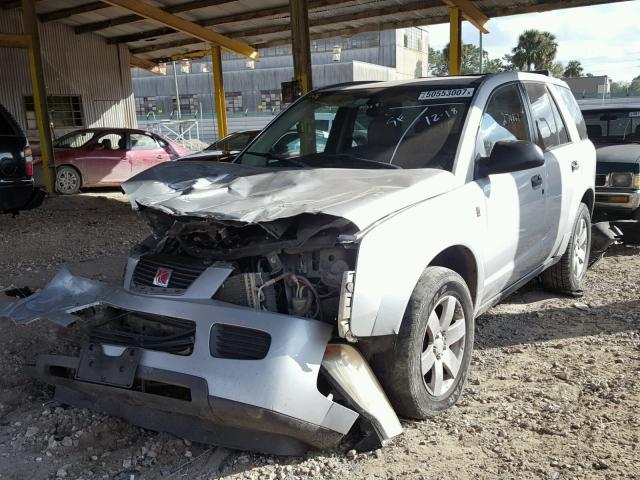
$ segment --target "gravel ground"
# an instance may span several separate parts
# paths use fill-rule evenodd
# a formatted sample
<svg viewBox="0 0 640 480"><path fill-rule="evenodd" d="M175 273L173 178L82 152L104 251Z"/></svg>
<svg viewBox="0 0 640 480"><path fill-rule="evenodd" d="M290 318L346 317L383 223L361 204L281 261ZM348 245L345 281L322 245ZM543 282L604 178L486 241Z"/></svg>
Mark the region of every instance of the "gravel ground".
<svg viewBox="0 0 640 480"><path fill-rule="evenodd" d="M37 354L65 348L74 338L74 329L64 330L42 321L20 328L0 319L0 479L150 479L157 478L224 479L347 478L354 480L374 478L549 479L640 479L640 247L635 243L615 247L589 272L587 294L581 299L553 297L531 284L478 319L472 370L463 401L443 415L424 422L403 422L407 432L386 448L367 454L355 454L348 441L336 451L312 452L303 458L284 458L250 454L186 442L168 435L145 431L117 419L53 403L51 389L30 379L25 370ZM42 287L62 263L70 263L75 272L117 283L127 250L148 232L119 193L102 191L72 197L50 199L38 210L0 219L0 290L8 285Z"/></svg>

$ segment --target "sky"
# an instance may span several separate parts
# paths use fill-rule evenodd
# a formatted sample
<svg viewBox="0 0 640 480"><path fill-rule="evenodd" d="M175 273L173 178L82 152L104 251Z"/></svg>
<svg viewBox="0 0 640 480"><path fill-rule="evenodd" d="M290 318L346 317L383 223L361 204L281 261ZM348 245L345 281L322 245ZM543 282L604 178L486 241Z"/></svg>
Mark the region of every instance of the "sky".
<svg viewBox="0 0 640 480"><path fill-rule="evenodd" d="M607 75L615 81L629 81L640 75L640 0L636 0L604 5L566 9L540 13L534 13L490 19L488 23L489 34L484 35L483 46L491 58L500 58L507 53L517 44L518 36L523 30L532 29L546 30L554 34L559 45L556 60L565 64L571 60L579 60L584 68L584 73L591 73L595 75ZM448 25L428 26L431 47L437 49L444 47L449 41ZM467 22L463 22L463 42L478 45L479 33L477 29Z"/></svg>

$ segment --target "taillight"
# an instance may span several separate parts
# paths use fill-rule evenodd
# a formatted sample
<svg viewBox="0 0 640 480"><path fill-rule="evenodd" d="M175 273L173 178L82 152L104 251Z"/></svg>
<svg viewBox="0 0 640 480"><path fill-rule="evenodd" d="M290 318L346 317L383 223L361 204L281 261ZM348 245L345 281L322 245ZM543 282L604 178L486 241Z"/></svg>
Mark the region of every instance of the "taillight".
<svg viewBox="0 0 640 480"><path fill-rule="evenodd" d="M29 146L25 147L23 152L25 160L25 175L29 177L33 177L33 161L32 152L31 148Z"/></svg>

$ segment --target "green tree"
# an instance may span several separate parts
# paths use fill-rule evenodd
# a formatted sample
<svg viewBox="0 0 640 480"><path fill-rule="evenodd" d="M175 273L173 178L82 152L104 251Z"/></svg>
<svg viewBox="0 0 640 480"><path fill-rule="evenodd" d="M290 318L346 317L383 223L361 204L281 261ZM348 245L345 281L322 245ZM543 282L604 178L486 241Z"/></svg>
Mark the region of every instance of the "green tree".
<svg viewBox="0 0 640 480"><path fill-rule="evenodd" d="M576 60L573 60L568 62L566 67L564 71L564 77L569 78L582 77L584 70L580 62Z"/></svg>
<svg viewBox="0 0 640 480"><path fill-rule="evenodd" d="M480 48L472 44L463 44L462 51L462 63L461 74L472 74L479 73L480 69ZM429 53L430 70L433 75L448 75L449 44L440 51L430 48ZM483 49L483 73L493 73L504 70L503 62L499 59L490 59L487 51Z"/></svg>
<svg viewBox="0 0 640 480"><path fill-rule="evenodd" d="M622 81L618 82L613 80L610 84L610 92L612 96L625 96L629 93L631 82Z"/></svg>
<svg viewBox="0 0 640 480"><path fill-rule="evenodd" d="M443 52L429 47L429 69L432 75L441 76L448 74L448 69L447 60L443 56Z"/></svg>
<svg viewBox="0 0 640 480"><path fill-rule="evenodd" d="M564 74L565 68L562 63L558 62L554 62L550 67L548 70L549 70L550 75L556 78L562 78Z"/></svg>
<svg viewBox="0 0 640 480"><path fill-rule="evenodd" d="M509 54L506 54L502 57L501 62L503 67L502 71L512 71L517 70L517 67L514 65L513 60L513 56Z"/></svg>
<svg viewBox="0 0 640 480"><path fill-rule="evenodd" d="M525 30L519 37L517 46L512 49L512 62L515 67L520 70L550 70L553 66L553 62L557 53L558 44L553 33L532 29L530 30Z"/></svg>

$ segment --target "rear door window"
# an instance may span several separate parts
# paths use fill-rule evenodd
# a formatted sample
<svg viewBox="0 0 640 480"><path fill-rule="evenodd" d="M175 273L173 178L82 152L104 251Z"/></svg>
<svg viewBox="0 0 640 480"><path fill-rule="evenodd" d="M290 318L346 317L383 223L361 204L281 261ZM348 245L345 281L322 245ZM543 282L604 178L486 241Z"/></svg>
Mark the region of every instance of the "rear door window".
<svg viewBox="0 0 640 480"><path fill-rule="evenodd" d="M79 131L66 135L62 137L54 143L54 146L58 148L80 148L87 144L95 135L95 131Z"/></svg>
<svg viewBox="0 0 640 480"><path fill-rule="evenodd" d="M580 139L584 140L588 139L586 124L581 111L574 97L569 88L563 87L556 85L552 85L552 87L561 101L565 106L569 112L571 119L575 124L579 134Z"/></svg>
<svg viewBox="0 0 640 480"><path fill-rule="evenodd" d="M531 106L533 120L537 134L537 142L540 147L545 150L567 143L567 138L566 131L551 97L545 85L541 83L526 83L525 87Z"/></svg>

